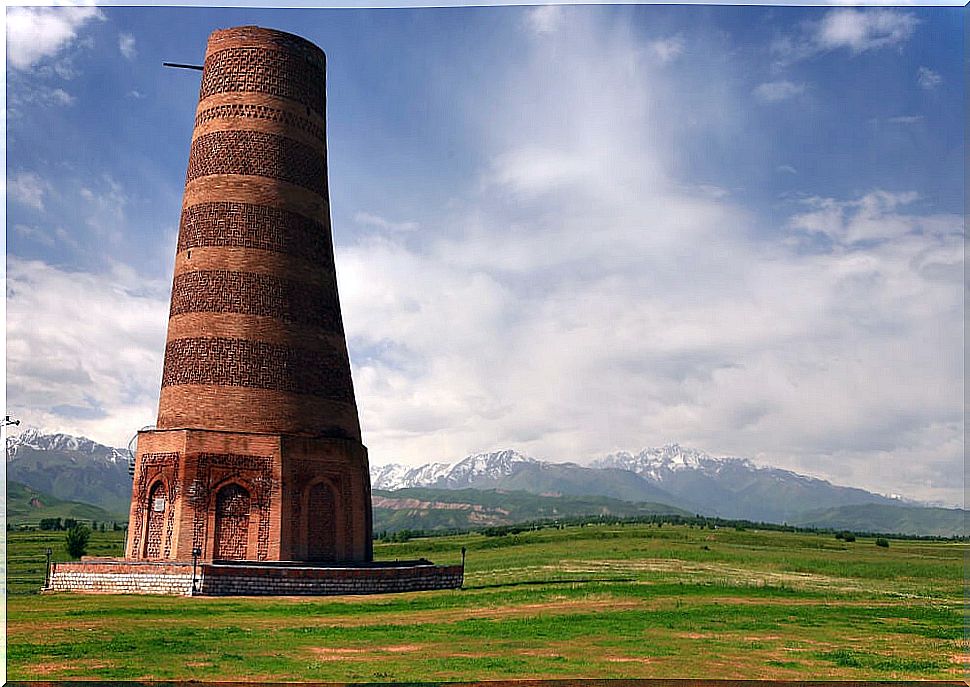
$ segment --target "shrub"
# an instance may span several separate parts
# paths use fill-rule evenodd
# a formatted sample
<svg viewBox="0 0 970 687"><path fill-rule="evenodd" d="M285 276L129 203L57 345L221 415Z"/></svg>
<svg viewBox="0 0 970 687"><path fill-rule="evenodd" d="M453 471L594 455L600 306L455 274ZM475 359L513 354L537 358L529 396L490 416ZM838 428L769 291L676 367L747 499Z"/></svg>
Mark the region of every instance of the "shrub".
<svg viewBox="0 0 970 687"><path fill-rule="evenodd" d="M86 548L92 531L86 526L80 525L69 529L65 538L67 551L72 558L80 558L86 554Z"/></svg>
<svg viewBox="0 0 970 687"><path fill-rule="evenodd" d="M848 532L844 532L842 537L844 541L849 542L854 542L856 539L855 535L851 533Z"/></svg>
<svg viewBox="0 0 970 687"><path fill-rule="evenodd" d="M875 540L875 544L880 547L887 548L889 547L889 541L885 538L880 537Z"/></svg>

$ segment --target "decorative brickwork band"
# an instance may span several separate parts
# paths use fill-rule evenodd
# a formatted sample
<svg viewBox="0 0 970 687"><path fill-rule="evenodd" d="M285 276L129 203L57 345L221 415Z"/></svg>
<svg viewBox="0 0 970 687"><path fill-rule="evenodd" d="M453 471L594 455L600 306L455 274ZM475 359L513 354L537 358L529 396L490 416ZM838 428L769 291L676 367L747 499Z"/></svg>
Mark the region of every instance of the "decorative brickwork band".
<svg viewBox="0 0 970 687"><path fill-rule="evenodd" d="M205 338L190 338L171 341L167 344L161 387L176 385L200 385L237 386L305 394L348 403L354 403L349 369L344 352L298 349L285 346L241 339Z"/></svg>
<svg viewBox="0 0 970 687"><path fill-rule="evenodd" d="M180 253L185 250L200 247L241 247L265 250L297 257L312 262L330 264L334 261L329 229L321 223L294 212L268 206L234 202L207 202L191 206L182 211L177 249Z"/></svg>
<svg viewBox="0 0 970 687"><path fill-rule="evenodd" d="M322 195L327 195L327 172L325 159L313 148L286 137L257 131L229 131L212 132L196 138L191 147L187 176L189 181L202 176L225 174L259 176L282 180L308 189Z"/></svg>
<svg viewBox="0 0 970 687"><path fill-rule="evenodd" d="M257 92L295 100L318 112L322 117L325 113L325 75L321 68L309 62L301 55L256 47L236 47L210 54L205 61L200 91L200 100L216 93L231 92Z"/></svg>
<svg viewBox="0 0 970 687"><path fill-rule="evenodd" d="M272 317L286 322L319 327L331 332L343 332L335 287L323 288L267 275L224 271L189 272L175 276L173 287L170 316L193 312L221 312Z"/></svg>
<svg viewBox="0 0 970 687"><path fill-rule="evenodd" d="M306 117L301 117L292 113L265 105L238 103L228 103L214 106L206 109L197 114L195 124L197 128L206 123L215 119L254 119L275 122L288 128L301 130L321 142L325 141L325 132L323 128Z"/></svg>

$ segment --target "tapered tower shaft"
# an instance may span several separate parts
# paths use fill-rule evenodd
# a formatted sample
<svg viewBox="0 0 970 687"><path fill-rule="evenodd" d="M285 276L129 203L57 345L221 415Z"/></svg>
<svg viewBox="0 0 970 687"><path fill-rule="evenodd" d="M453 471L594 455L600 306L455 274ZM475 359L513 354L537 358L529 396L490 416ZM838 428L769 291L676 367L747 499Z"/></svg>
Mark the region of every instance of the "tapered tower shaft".
<svg viewBox="0 0 970 687"><path fill-rule="evenodd" d="M288 433L361 439L336 285L328 195L325 107L325 55L317 46L295 36L252 26L213 32L208 43L191 146L178 241L158 421L158 428L200 428L228 431Z"/></svg>

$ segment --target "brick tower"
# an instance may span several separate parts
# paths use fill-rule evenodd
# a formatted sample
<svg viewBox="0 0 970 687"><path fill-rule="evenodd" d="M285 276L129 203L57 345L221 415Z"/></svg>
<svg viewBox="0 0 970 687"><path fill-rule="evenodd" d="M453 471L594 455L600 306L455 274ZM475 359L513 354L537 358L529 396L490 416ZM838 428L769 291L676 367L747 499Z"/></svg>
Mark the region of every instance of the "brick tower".
<svg viewBox="0 0 970 687"><path fill-rule="evenodd" d="M325 126L325 54L300 37L254 26L215 31L208 40L190 153L177 248L157 428L139 433L126 555L129 560L189 560L197 548L203 560L368 562L372 559L370 488L367 454L362 442L336 285L329 210Z"/></svg>

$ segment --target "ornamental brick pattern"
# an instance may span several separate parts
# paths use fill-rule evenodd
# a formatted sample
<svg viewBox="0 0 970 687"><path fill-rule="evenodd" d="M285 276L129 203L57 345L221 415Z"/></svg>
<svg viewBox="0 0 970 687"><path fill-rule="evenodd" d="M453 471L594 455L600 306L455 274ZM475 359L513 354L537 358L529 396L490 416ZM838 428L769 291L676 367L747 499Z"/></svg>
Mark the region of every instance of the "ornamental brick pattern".
<svg viewBox="0 0 970 687"><path fill-rule="evenodd" d="M241 118L259 119L282 124L288 128L293 128L303 131L311 137L322 141L326 140L324 129L308 118L299 116L285 110L273 108L266 105L231 103L214 106L202 111L196 116L195 124L197 128L211 120Z"/></svg>
<svg viewBox="0 0 970 687"><path fill-rule="evenodd" d="M317 221L303 216L298 213L267 206L234 202L211 202L196 204L182 211L177 251L181 253L192 248L207 247L227 247L250 248L298 257L313 263L330 263L334 260L329 229Z"/></svg>
<svg viewBox="0 0 970 687"><path fill-rule="evenodd" d="M162 381L162 388L173 385L233 386L306 394L334 401L351 402L349 370L340 365L340 351L311 350L242 339L204 338L175 339L167 345Z"/></svg>
<svg viewBox="0 0 970 687"><path fill-rule="evenodd" d="M325 78L322 64L314 64L302 54L280 50L275 46L261 47L235 47L208 54L205 61L200 92L200 101L216 93L235 92L262 93L296 101L325 116Z"/></svg>
<svg viewBox="0 0 970 687"><path fill-rule="evenodd" d="M230 131L208 133L196 139L191 148L187 176L188 181L204 176L226 174L267 177L284 181L306 188L321 195L327 195L326 163L317 150L297 141L278 135L256 131Z"/></svg>
<svg viewBox="0 0 970 687"><path fill-rule="evenodd" d="M233 272L226 270L206 270L176 275L173 285L170 315L198 312L237 313L277 318L287 322L319 327L331 332L342 333L339 304L320 299L320 289L304 283L261 274ZM323 291L327 295L337 295L334 289Z"/></svg>
<svg viewBox="0 0 970 687"><path fill-rule="evenodd" d="M368 563L372 558L370 491L367 451L362 442L338 295L329 212L325 110L325 56L316 46L296 36L251 26L213 32L209 39L186 175L156 429L139 432L126 558L131 561L184 562L194 559L268 562L317 560L338 563ZM132 589L155 589L171 594L173 579L184 580L184 569L159 577L136 568L124 573ZM350 587L324 580L315 586L323 594ZM165 496L163 510L152 507L159 493ZM282 591L291 584L286 575L277 586ZM93 573L92 584L109 584Z"/></svg>
<svg viewBox="0 0 970 687"><path fill-rule="evenodd" d="M233 482L219 490L216 500L215 535L215 545L214 558L224 560L247 560L251 501L249 492Z"/></svg>

